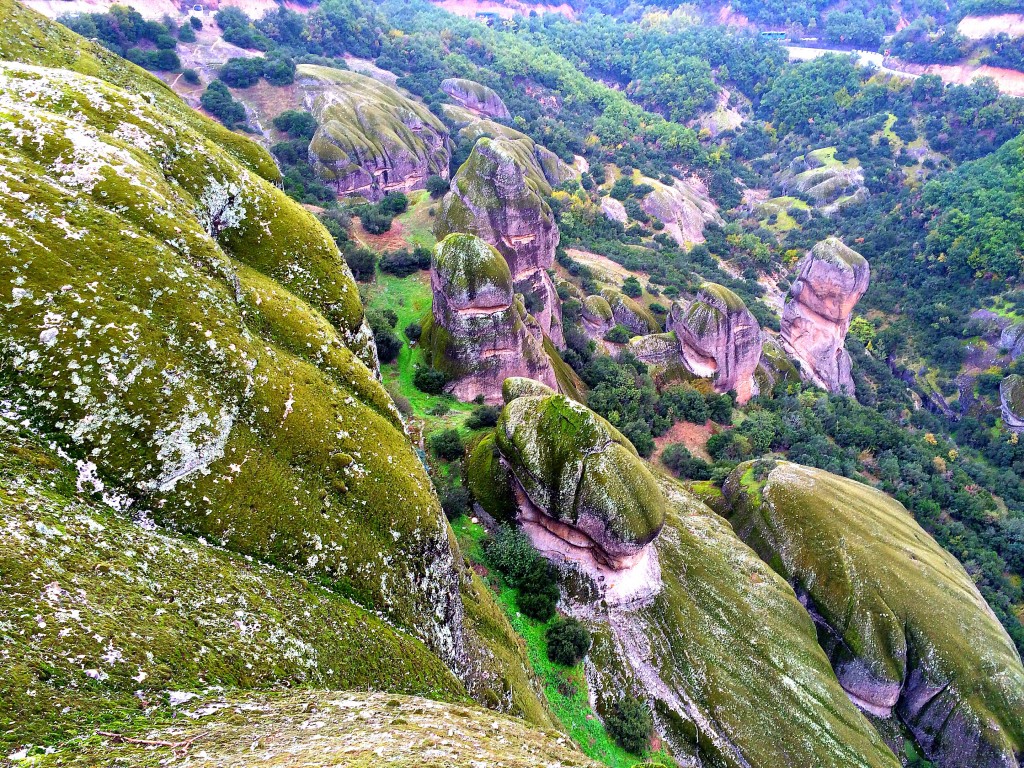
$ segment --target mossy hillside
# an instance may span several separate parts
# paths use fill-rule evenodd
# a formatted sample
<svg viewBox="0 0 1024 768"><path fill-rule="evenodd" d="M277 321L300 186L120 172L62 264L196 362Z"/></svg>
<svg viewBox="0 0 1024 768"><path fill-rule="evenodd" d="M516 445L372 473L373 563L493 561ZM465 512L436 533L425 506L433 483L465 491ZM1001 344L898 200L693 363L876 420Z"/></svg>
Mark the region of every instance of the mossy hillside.
<svg viewBox="0 0 1024 768"><path fill-rule="evenodd" d="M1013 374L1008 376L1001 382L1000 389L1002 399L1008 406L1013 414L1024 419L1024 377L1018 374Z"/></svg>
<svg viewBox="0 0 1024 768"><path fill-rule="evenodd" d="M471 452L468 459L466 472L467 484L476 502L489 514L497 520L510 521L514 519L517 509L512 488L513 477L501 460L501 455L492 432L481 439Z"/></svg>
<svg viewBox="0 0 1024 768"><path fill-rule="evenodd" d="M666 503L653 477L628 441L610 425L584 406L560 395L544 397L518 397L505 406L497 428L497 446L530 499L548 515L569 524L578 524L584 514L600 519L618 540L630 544L644 545L655 537L663 524Z"/></svg>
<svg viewBox="0 0 1024 768"><path fill-rule="evenodd" d="M747 308L742 299L735 293L729 289L721 285L709 282L705 282L700 287L697 297L709 303L720 305L727 311L732 313L745 311Z"/></svg>
<svg viewBox="0 0 1024 768"><path fill-rule="evenodd" d="M389 766L393 768L466 768L483 764L497 768L600 768L565 737L549 728L541 729L476 706L439 702L417 697L349 691L293 692L226 696L208 695L179 708L185 714L174 721L167 715L159 726L141 726L129 732L137 738L174 743L195 739L183 762L219 768L238 766L266 768L301 765L310 768L333 768L337 766ZM155 768L178 762L172 749L127 743L99 735L83 739L78 749L30 758L30 765L55 767L132 765L138 768Z"/></svg>
<svg viewBox="0 0 1024 768"><path fill-rule="evenodd" d="M610 322L614 319L612 309L607 299L602 296L595 295L585 297L583 304L583 310L584 316L596 322Z"/></svg>
<svg viewBox="0 0 1024 768"><path fill-rule="evenodd" d="M546 385L540 382L534 380L521 377L509 377L503 383L502 389L503 399L506 404L519 397L526 396L547 396L556 394L556 392Z"/></svg>
<svg viewBox="0 0 1024 768"><path fill-rule="evenodd" d="M5 20L0 35L0 59L43 67L68 70L101 79L145 100L201 134L217 147L226 152L250 170L271 181L279 181L280 174L274 161L266 150L248 139L228 130L218 123L202 117L186 104L161 80L96 43L91 42L13 0L0 0L0 13Z"/></svg>
<svg viewBox="0 0 1024 768"><path fill-rule="evenodd" d="M0 633L5 651L0 652L0 753L5 755L30 744L52 744L95 728L116 729L144 718L145 701L159 705L164 691L201 691L215 685L231 689L304 686L373 689L462 702L466 696L461 684L423 644L350 601L296 578L214 547L131 522L93 498L91 486L81 490L76 468L12 424L13 413L0 419L0 523L5 543L0 556L4 587L0 592Z"/></svg>
<svg viewBox="0 0 1024 768"><path fill-rule="evenodd" d="M587 388L583 381L571 366L563 360L553 342L546 335L543 339L543 349L551 364L555 374L555 378L559 392L576 401L585 404Z"/></svg>
<svg viewBox="0 0 1024 768"><path fill-rule="evenodd" d="M922 740L930 758L944 765L971 756L979 766L1012 764L1024 741L1024 672L1014 646L962 566L921 528L901 504L868 486L818 470L786 462L739 465L725 486L736 531L784 576L809 597L824 622L842 640L829 650L841 680L857 695L883 684L900 697L896 710ZM931 691L923 708L915 698L922 683ZM938 722L929 710L942 714Z"/></svg>
<svg viewBox="0 0 1024 768"><path fill-rule="evenodd" d="M677 482L660 477L663 492L669 500L666 523L655 544L661 567L661 589L651 601L612 610L605 620L615 640L609 647L612 658L593 657L598 696L614 702L627 684L650 697L659 727L679 760L684 756L699 757L705 765L773 767L793 766L897 768L900 764L844 693L817 641L813 623L791 588L735 536L729 524L683 490Z"/></svg>
<svg viewBox="0 0 1024 768"><path fill-rule="evenodd" d="M138 96L72 72L27 68L9 63L0 66L0 96L8 127L0 153L0 231L8 307L0 318L4 361L0 381L5 396L27 409L29 420L97 475L112 502L243 552L319 577L421 632L442 653L454 653L453 623L452 556L445 525L419 461L398 427L397 416L365 363L375 361L354 282L326 231L308 214L201 134ZM265 297L275 312L264 315L258 307Z"/></svg>

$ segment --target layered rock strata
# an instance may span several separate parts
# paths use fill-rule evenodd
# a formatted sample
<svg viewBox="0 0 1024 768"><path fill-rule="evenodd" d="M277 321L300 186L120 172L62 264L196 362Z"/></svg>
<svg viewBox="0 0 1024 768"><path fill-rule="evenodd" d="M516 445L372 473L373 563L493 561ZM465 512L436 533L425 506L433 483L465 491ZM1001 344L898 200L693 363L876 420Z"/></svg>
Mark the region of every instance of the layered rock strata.
<svg viewBox="0 0 1024 768"><path fill-rule="evenodd" d="M526 306L558 348L564 346L560 304L552 279L547 270L553 267L555 250L559 241L559 234L553 213L545 200L552 190L531 145L518 140L481 138L453 179L451 189L442 202L435 226L435 234L440 240L452 233L463 232L478 236L496 248L505 259L511 271L515 291L526 296Z"/></svg>
<svg viewBox="0 0 1024 768"><path fill-rule="evenodd" d="M676 334L684 365L695 375L713 379L714 388L720 392L735 391L740 405L758 393L758 386L754 375L760 361L762 352L762 334L759 325L742 300L735 293L720 285L706 282L699 290L695 299L685 308L677 303L673 303L667 327Z"/></svg>
<svg viewBox="0 0 1024 768"><path fill-rule="evenodd" d="M461 400L469 401L480 395L490 404L502 403L502 383L507 377L522 376L538 380L553 388L557 386L551 360L544 351L540 329L514 294L511 273L505 260L495 248L472 234L451 234L435 247L431 268L431 283L433 295L432 320L424 330L423 343L430 356L431 364L450 378L448 390Z"/></svg>
<svg viewBox="0 0 1024 768"><path fill-rule="evenodd" d="M316 173L341 196L360 196L375 202L390 192L423 189L431 174L447 178L450 155L450 141L445 125L422 104L403 95L395 88L376 80L353 72L311 65L299 65L296 81L302 90L307 107L317 120L318 128L309 146L309 159Z"/></svg>
<svg viewBox="0 0 1024 768"><path fill-rule="evenodd" d="M852 394L854 390L850 357L844 346L854 306L869 287L870 273L868 261L834 237L816 244L797 265L797 273L784 308L781 321L781 339L785 351L799 363L801 378L830 392Z"/></svg>

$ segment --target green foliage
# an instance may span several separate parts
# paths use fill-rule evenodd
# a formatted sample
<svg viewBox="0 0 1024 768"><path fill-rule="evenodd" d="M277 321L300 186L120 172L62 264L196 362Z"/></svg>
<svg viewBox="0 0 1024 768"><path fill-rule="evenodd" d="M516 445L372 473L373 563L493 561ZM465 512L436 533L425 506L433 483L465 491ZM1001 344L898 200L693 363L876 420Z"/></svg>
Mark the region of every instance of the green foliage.
<svg viewBox="0 0 1024 768"><path fill-rule="evenodd" d="M711 479L711 466L705 461L692 455L685 445L678 443L674 443L665 447L661 457L662 463L672 471L677 477L698 481Z"/></svg>
<svg viewBox="0 0 1024 768"><path fill-rule="evenodd" d="M644 754L648 749L653 730L653 718L647 705L638 699L626 696L615 702L605 716L606 726L610 734L622 747L635 754Z"/></svg>
<svg viewBox="0 0 1024 768"><path fill-rule="evenodd" d="M514 587L524 582L534 563L539 557L524 533L517 528L503 523L485 545L485 551L488 564L497 571Z"/></svg>
<svg viewBox="0 0 1024 768"><path fill-rule="evenodd" d="M409 201L407 196L401 192L390 192L377 204L378 211L394 216L401 214L407 210Z"/></svg>
<svg viewBox="0 0 1024 768"><path fill-rule="evenodd" d="M427 179L425 188L433 199L438 199L448 192L450 184L447 180L437 175L432 175Z"/></svg>
<svg viewBox="0 0 1024 768"><path fill-rule="evenodd" d="M497 406L481 405L473 410L465 422L467 427L474 430L477 429L492 428L497 425L501 412L501 408Z"/></svg>
<svg viewBox="0 0 1024 768"><path fill-rule="evenodd" d="M207 87L200 99L203 108L223 123L227 128L233 128L245 123L247 119L246 111L243 105L233 98L224 82L220 80L214 80Z"/></svg>
<svg viewBox="0 0 1024 768"><path fill-rule="evenodd" d="M221 31L221 35L225 41L243 48L264 51L270 48L270 40L258 31L244 11L236 7L224 7L215 14L215 20Z"/></svg>
<svg viewBox="0 0 1024 768"><path fill-rule="evenodd" d="M263 74L264 59L260 57L244 58L236 57L230 59L219 69L218 78L229 86L235 88L247 88L257 83Z"/></svg>
<svg viewBox="0 0 1024 768"><path fill-rule="evenodd" d="M425 393L430 394L438 394L442 393L447 382L447 378L443 372L427 367L421 366L414 372L413 382L416 388Z"/></svg>
<svg viewBox="0 0 1024 768"><path fill-rule="evenodd" d="M380 260L381 271L399 277L406 277L418 271L429 269L431 262L431 250L423 247L417 247L411 250L401 250L389 252L383 255Z"/></svg>
<svg viewBox="0 0 1024 768"><path fill-rule="evenodd" d="M286 110L273 118L273 124L276 129L285 133L292 139L303 139L308 140L312 139L317 129L317 122L313 115L308 112L296 110Z"/></svg>
<svg viewBox="0 0 1024 768"><path fill-rule="evenodd" d="M377 256L372 250L361 247L352 247L345 250L344 255L346 263L353 273L353 275L357 281L363 282L372 281L375 275L377 261Z"/></svg>
<svg viewBox="0 0 1024 768"><path fill-rule="evenodd" d="M535 553L535 558L524 575L517 584L518 591L516 602L523 614L537 621L546 622L554 616L557 603L560 597L560 593L555 568L546 560Z"/></svg>
<svg viewBox="0 0 1024 768"><path fill-rule="evenodd" d="M556 620L547 630L546 635L548 659L564 666L574 666L580 663L590 650L592 643L589 631L577 620L572 618Z"/></svg>
<svg viewBox="0 0 1024 768"><path fill-rule="evenodd" d="M457 429L446 429L433 433L427 441L431 451L439 458L448 461L452 461L463 458L465 447L461 435Z"/></svg>
<svg viewBox="0 0 1024 768"><path fill-rule="evenodd" d="M379 359L382 364L392 363L397 358L403 343L394 331L394 321L381 312L369 312L367 318L374 335Z"/></svg>
<svg viewBox="0 0 1024 768"><path fill-rule="evenodd" d="M374 206L366 208L359 213L360 222L365 230L370 234L375 235L379 235L390 231L393 219L393 216Z"/></svg>
<svg viewBox="0 0 1024 768"><path fill-rule="evenodd" d="M422 332L422 326L418 323L409 323L404 329L404 333L407 339L411 342L417 342L421 338Z"/></svg>
<svg viewBox="0 0 1024 768"><path fill-rule="evenodd" d="M621 324L617 324L605 334L604 338L605 340L613 343L624 344L629 342L633 334L628 328Z"/></svg>
<svg viewBox="0 0 1024 768"><path fill-rule="evenodd" d="M623 281L622 291L625 295L635 299L641 297L643 293L643 288L639 281L634 275L630 275Z"/></svg>
<svg viewBox="0 0 1024 768"><path fill-rule="evenodd" d="M276 86L284 86L293 83L295 79L296 69L295 61L291 58L280 54L271 54L266 57L264 63L262 70L262 74L269 84Z"/></svg>
<svg viewBox="0 0 1024 768"><path fill-rule="evenodd" d="M200 77L198 72L195 69L187 68L182 71L182 76L186 83L193 85L196 85L200 83Z"/></svg>

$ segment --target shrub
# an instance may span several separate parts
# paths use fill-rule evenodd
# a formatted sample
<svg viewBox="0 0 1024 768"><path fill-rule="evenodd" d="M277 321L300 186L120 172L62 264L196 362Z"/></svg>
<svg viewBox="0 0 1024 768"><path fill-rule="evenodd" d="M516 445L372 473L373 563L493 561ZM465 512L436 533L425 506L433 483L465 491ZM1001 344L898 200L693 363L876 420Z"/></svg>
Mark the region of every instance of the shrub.
<svg viewBox="0 0 1024 768"><path fill-rule="evenodd" d="M675 386L668 389L662 394L662 402L676 419L698 424L704 424L710 416L710 411L705 397L695 390L689 387Z"/></svg>
<svg viewBox="0 0 1024 768"><path fill-rule="evenodd" d="M368 282L373 280L375 273L377 258L375 253L368 249L360 247L349 249L345 254L345 260L357 281L364 282Z"/></svg>
<svg viewBox="0 0 1024 768"><path fill-rule="evenodd" d="M692 455L684 445L677 442L666 447L661 457L662 462L678 477L696 480L708 480L711 476L711 466L703 460Z"/></svg>
<svg viewBox="0 0 1024 768"><path fill-rule="evenodd" d="M622 289L624 294L632 298L639 298L643 292L642 286L636 277L631 275L624 280Z"/></svg>
<svg viewBox="0 0 1024 768"><path fill-rule="evenodd" d="M269 56L265 59L262 70L262 75L271 85L282 86L288 85L294 82L296 70L296 65L293 59L285 56L277 55Z"/></svg>
<svg viewBox="0 0 1024 768"><path fill-rule="evenodd" d="M452 461L462 457L465 449L463 441L457 429L445 429L431 435L428 442L431 450L437 457L447 461Z"/></svg>
<svg viewBox="0 0 1024 768"><path fill-rule="evenodd" d="M607 731L618 744L628 751L634 754L642 754L647 750L653 729L653 718L648 708L644 703L632 698L626 697L621 699L613 705L605 718L605 723Z"/></svg>
<svg viewBox="0 0 1024 768"><path fill-rule="evenodd" d="M200 83L200 77L197 71L191 68L187 68L183 70L182 75L185 82L190 84L195 85Z"/></svg>
<svg viewBox="0 0 1024 768"><path fill-rule="evenodd" d="M609 342L623 344L628 343L632 336L632 334L629 329L620 324L615 326L605 334L604 339Z"/></svg>
<svg viewBox="0 0 1024 768"><path fill-rule="evenodd" d="M276 129L285 133L292 139L312 139L317 129L317 122L313 115L308 112L296 110L286 110L273 119L273 124Z"/></svg>
<svg viewBox="0 0 1024 768"><path fill-rule="evenodd" d="M535 554L534 561L525 575L520 581L516 598L517 606L523 614L540 622L546 622L554 616L557 603L560 597L560 592L554 567L540 556Z"/></svg>
<svg viewBox="0 0 1024 768"><path fill-rule="evenodd" d="M412 251L407 250L395 251L384 255L380 261L381 271L400 277L406 277L420 270L429 269L431 261L431 253L429 248L418 247Z"/></svg>
<svg viewBox="0 0 1024 768"><path fill-rule="evenodd" d="M378 210L392 216L400 214L406 211L408 207L408 198L403 192L393 192L387 194L377 205Z"/></svg>
<svg viewBox="0 0 1024 768"><path fill-rule="evenodd" d="M422 328L420 324L416 323L411 323L405 327L404 332L407 339L412 342L417 342L420 338L422 334Z"/></svg>
<svg viewBox="0 0 1024 768"><path fill-rule="evenodd" d="M570 618L557 620L546 632L548 658L553 662L567 666L575 666L585 657L591 646L592 642L589 632L580 622L575 619Z"/></svg>
<svg viewBox="0 0 1024 768"><path fill-rule="evenodd" d="M470 429L474 429L491 428L496 426L501 413L501 407L495 406L481 405L473 410L466 421L466 426Z"/></svg>
<svg viewBox="0 0 1024 768"><path fill-rule="evenodd" d="M180 42L191 43L196 41L195 29L190 25L185 25L180 28L178 34L178 39Z"/></svg>
<svg viewBox="0 0 1024 768"><path fill-rule="evenodd" d="M454 520L469 513L471 506L471 496L469 490L462 485L452 484L439 489L439 497L442 508L448 520Z"/></svg>
<svg viewBox="0 0 1024 768"><path fill-rule="evenodd" d="M178 41L171 35L165 33L157 36L155 41L154 41L158 49L165 50L175 50Z"/></svg>
<svg viewBox="0 0 1024 768"><path fill-rule="evenodd" d="M221 80L214 80L208 86L200 98L201 106L230 129L246 121L246 112L244 106L232 97L226 85Z"/></svg>
<svg viewBox="0 0 1024 768"><path fill-rule="evenodd" d="M381 312L368 313L367 319L375 338L380 363L387 364L395 361L403 344L393 330L393 325L389 323L388 318Z"/></svg>
<svg viewBox="0 0 1024 768"><path fill-rule="evenodd" d="M257 83L262 75L264 63L263 59L255 57L249 58L235 57L230 59L219 69L219 78L230 87L246 89Z"/></svg>
<svg viewBox="0 0 1024 768"><path fill-rule="evenodd" d="M440 371L426 367L420 367L415 370L413 382L416 388L428 394L441 394L446 383L446 376Z"/></svg>
<svg viewBox="0 0 1024 768"><path fill-rule="evenodd" d="M368 233L376 235L383 234L390 231L392 223L393 217L375 207L369 207L359 214L360 221L363 227Z"/></svg>
<svg viewBox="0 0 1024 768"><path fill-rule="evenodd" d="M495 533L485 544L484 548L488 564L499 573L514 587L522 581L538 556L524 533L508 524L502 524Z"/></svg>
<svg viewBox="0 0 1024 768"><path fill-rule="evenodd" d="M197 17L193 16L189 18L191 28L197 31L203 29L203 23L201 19Z"/></svg>
<svg viewBox="0 0 1024 768"><path fill-rule="evenodd" d="M437 175L432 175L427 179L425 187L432 198L436 199L442 196L450 190L450 182Z"/></svg>

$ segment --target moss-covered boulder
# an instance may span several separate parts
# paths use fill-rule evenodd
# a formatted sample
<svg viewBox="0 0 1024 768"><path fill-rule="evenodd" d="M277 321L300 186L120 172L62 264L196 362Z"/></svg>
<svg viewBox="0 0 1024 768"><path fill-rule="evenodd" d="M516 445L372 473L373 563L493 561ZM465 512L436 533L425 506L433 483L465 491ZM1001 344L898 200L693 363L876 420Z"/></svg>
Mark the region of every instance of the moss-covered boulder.
<svg viewBox="0 0 1024 768"><path fill-rule="evenodd" d="M1017 766L1024 746L1024 669L1012 642L962 566L921 529L902 505L871 487L794 463L769 461L738 466L723 488L732 509L731 521L738 534L795 587L819 625L819 635L841 682L854 701L879 717L896 716L909 727L929 759L942 768L958 766Z"/></svg>
<svg viewBox="0 0 1024 768"><path fill-rule="evenodd" d="M614 568L624 568L636 561L645 547L656 537L664 521L665 501L648 469L629 442L617 430L589 409L561 395L547 396L524 396L513 399L505 406L496 431L496 444L515 479L516 490L520 491L520 512L572 546L588 548L599 563Z"/></svg>
<svg viewBox="0 0 1024 768"><path fill-rule="evenodd" d="M799 262L781 318L781 338L784 349L797 362L803 379L830 392L852 394L854 390L850 357L844 346L854 306L867 290L870 280L870 269L867 260L833 236L816 244Z"/></svg>
<svg viewBox="0 0 1024 768"><path fill-rule="evenodd" d="M506 106L498 94L491 88L475 81L462 78L447 78L441 82L440 89L463 107L477 114L492 118L507 119L511 116Z"/></svg>
<svg viewBox="0 0 1024 768"><path fill-rule="evenodd" d="M502 403L502 384L508 377L521 376L538 380L553 388L558 387L551 360L544 349L542 335L513 292L512 275L505 260L495 248L479 238L468 234L450 234L434 248L431 269L431 283L433 295L432 320L426 325L421 342L427 351L433 367L445 373L449 379L448 390L461 400L470 401L481 394L489 404Z"/></svg>
<svg viewBox="0 0 1024 768"><path fill-rule="evenodd" d="M647 308L615 288L608 287L602 290L601 295L610 310L614 325L623 325L635 335L644 335L652 333L657 333L661 330L656 318ZM594 303L589 311L593 311L598 315L603 314L604 310L603 305Z"/></svg>
<svg viewBox="0 0 1024 768"><path fill-rule="evenodd" d="M599 295L592 295L585 298L582 303L582 315L583 327L588 336L596 340L600 340L615 326L615 320L611 306L606 298Z"/></svg>
<svg viewBox="0 0 1024 768"><path fill-rule="evenodd" d="M357 195L373 201L379 199L389 192L423 189L431 174L447 178L450 155L450 140L443 124L426 106L404 95L390 85L357 73L312 65L299 65L296 77L308 107L317 120L318 128L309 146L310 162L318 175L341 195Z"/></svg>
<svg viewBox="0 0 1024 768"><path fill-rule="evenodd" d="M694 300L685 307L673 302L667 327L676 334L684 364L694 375L712 378L714 387L718 392L735 391L740 405L759 392L755 375L762 353L762 334L759 324L742 300L733 292L717 283L703 283Z"/></svg>
<svg viewBox="0 0 1024 768"><path fill-rule="evenodd" d="M519 140L480 138L469 157L453 178L450 191L443 200L435 225L435 234L439 240L454 232L474 234L497 248L510 268L516 292L527 295L527 304L543 330L559 347L564 345L561 324L560 302L548 270L553 267L555 249L559 241L559 234L553 213L545 199L551 192L551 187L535 155L532 143Z"/></svg>
<svg viewBox="0 0 1024 768"><path fill-rule="evenodd" d="M1024 432L1024 377L1014 374L1004 378L1000 384L1000 396L1001 412L1004 425L1013 432Z"/></svg>

